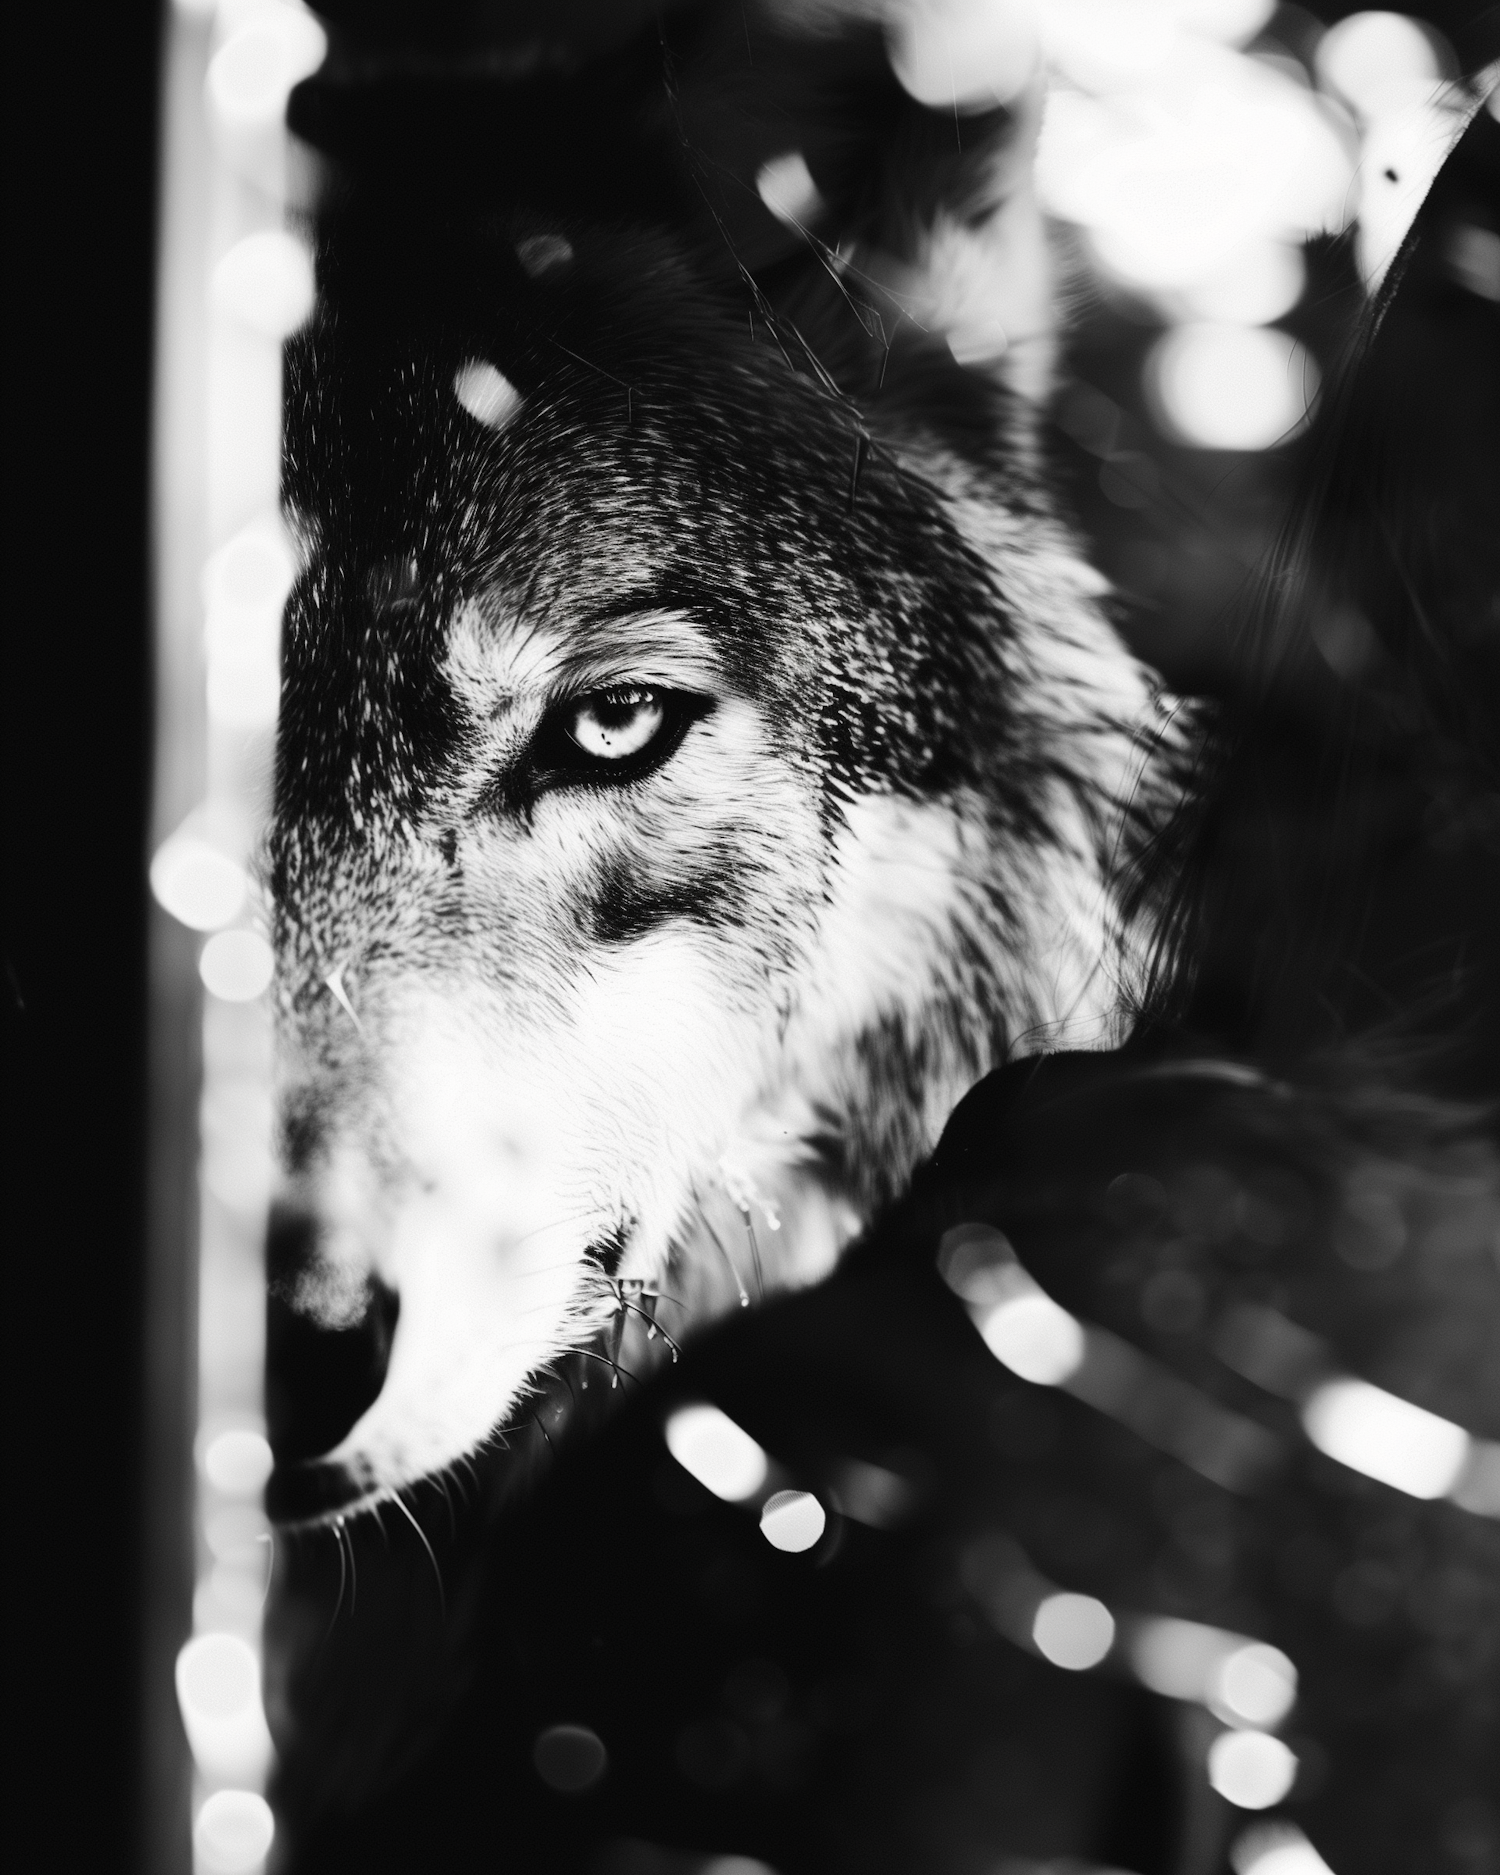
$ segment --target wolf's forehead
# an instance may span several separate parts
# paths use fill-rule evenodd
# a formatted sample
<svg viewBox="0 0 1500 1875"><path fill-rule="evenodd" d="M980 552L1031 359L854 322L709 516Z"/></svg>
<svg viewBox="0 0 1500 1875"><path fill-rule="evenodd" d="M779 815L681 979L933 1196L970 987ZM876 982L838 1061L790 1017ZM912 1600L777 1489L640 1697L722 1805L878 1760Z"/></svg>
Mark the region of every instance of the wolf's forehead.
<svg viewBox="0 0 1500 1875"><path fill-rule="evenodd" d="M490 594L462 603L451 622L441 669L455 697L477 716L490 716L517 698L587 690L628 681L685 689L713 688L723 679L723 662L709 628L689 612L674 608L629 609L599 617L569 615L563 607L547 618L530 617L508 608L502 594Z"/></svg>

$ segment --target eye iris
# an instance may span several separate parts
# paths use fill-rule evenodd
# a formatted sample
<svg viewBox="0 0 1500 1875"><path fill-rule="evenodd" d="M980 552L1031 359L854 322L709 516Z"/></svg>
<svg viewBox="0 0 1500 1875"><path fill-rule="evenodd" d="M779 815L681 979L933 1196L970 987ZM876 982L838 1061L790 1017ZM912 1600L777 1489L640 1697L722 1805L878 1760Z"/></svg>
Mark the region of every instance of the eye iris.
<svg viewBox="0 0 1500 1875"><path fill-rule="evenodd" d="M634 690L591 697L576 709L568 727L572 739L585 753L607 761L621 761L645 748L659 734L666 713L659 699L650 691Z"/></svg>

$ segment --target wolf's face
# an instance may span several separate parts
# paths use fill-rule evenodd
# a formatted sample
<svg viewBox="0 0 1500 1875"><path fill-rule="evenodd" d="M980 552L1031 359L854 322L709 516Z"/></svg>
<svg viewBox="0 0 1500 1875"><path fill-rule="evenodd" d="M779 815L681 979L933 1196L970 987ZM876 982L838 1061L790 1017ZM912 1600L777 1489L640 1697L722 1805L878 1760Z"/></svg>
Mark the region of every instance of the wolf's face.
<svg viewBox="0 0 1500 1875"><path fill-rule="evenodd" d="M437 236L400 258L430 284L389 307L359 273L357 232L325 252L320 314L289 354L287 495L309 557L288 615L271 879L276 907L281 1094L288 1201L304 1218L306 1255L276 1278L294 1309L331 1328L358 1321L382 1284L400 1312L382 1392L331 1455L278 1481L286 1515L334 1514L442 1468L505 1424L548 1368L628 1317L642 1359L654 1293L668 1332L730 1304L742 1287L814 1280L870 1210L896 1191L964 1088L1005 1054L1046 1042L1112 1040L1129 951L1116 894L1149 703L1146 682L1092 607L1096 583L998 441L958 450L907 405L860 407L791 367L764 324L734 319L664 238L488 227L456 248ZM952 390L957 366L930 347L916 365Z"/></svg>

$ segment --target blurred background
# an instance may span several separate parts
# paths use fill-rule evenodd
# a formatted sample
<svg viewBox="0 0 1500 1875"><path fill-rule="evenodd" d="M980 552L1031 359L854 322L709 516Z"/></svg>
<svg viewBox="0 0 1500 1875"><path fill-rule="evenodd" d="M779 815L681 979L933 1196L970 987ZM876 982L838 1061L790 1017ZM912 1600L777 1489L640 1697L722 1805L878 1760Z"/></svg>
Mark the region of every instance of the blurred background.
<svg viewBox="0 0 1500 1875"><path fill-rule="evenodd" d="M165 1868L190 1816L196 1875L248 1875L265 1864L275 1825L263 1796L272 1753L260 1696L259 1632L273 1544L258 1498L270 1461L263 1406L262 1243L272 1175L266 990L272 966L253 854L267 814L277 704L279 619L295 564L277 515L280 345L313 304L311 258L296 227L312 177L307 155L283 130L289 90L319 67L328 39L315 14L283 0L184 0L169 16L164 72L155 409L156 723L150 881L156 905L153 1033L157 1228L182 1254L162 1257L160 1318L189 1326L177 1355L188 1416L190 1555L172 1525L157 1537L180 1560L157 1575L159 1644L172 1647L177 1714L160 1711L157 1866ZM1495 54L1495 24L1454 3L1422 16L1273 5L1268 0L998 0L987 21L995 40L1034 32L1049 76L1036 180L1058 247L1066 352L1051 409L1055 473L1119 599L1121 624L1142 655L1184 694L1221 694L1235 685L1237 613L1282 516L1317 393L1471 106L1463 81ZM921 96L945 79L904 63L894 34L897 74ZM192 1767L187 1791L170 1777L171 1745L185 1735ZM436 29L390 8L391 45ZM948 8L968 32L985 8ZM470 47L485 28L463 13ZM579 40L599 29L580 12Z"/></svg>
<svg viewBox="0 0 1500 1875"><path fill-rule="evenodd" d="M39 266L51 266L90 189L117 192L116 410L99 446L129 496L116 507L116 648L76 680L102 730L37 836L54 850L84 787L114 793L97 826L149 881L149 1013L135 1001L132 939L90 980L87 955L20 936L12 947L12 1014L42 1056L77 1058L57 1037L96 1038L99 1119L124 1164L149 1132L149 1190L100 1161L96 1210L51 1202L55 1238L88 1248L115 1232L122 1247L99 1374L123 1376L145 1406L120 1444L116 1546L133 1557L97 1618L122 1623L131 1641L108 1656L124 1693L100 1704L96 1746L118 1770L115 1822L143 1869L245 1875L265 1865L275 1825L262 1795L271 1760L259 1685L259 1629L272 1543L258 1504L266 1468L261 1247L271 1178L265 917L252 859L269 804L281 612L294 564L278 518L280 345L312 306L311 261L295 225L310 173L283 126L289 92L323 60L328 35L314 12L283 0L180 0L163 15L126 13L58 91L76 160L54 168ZM1036 173L1063 263L1066 350L1051 411L1055 474L1121 604L1121 624L1139 651L1185 694L1221 695L1235 686L1237 613L1293 490L1308 412L1470 106L1473 80L1500 55L1500 13L1465 0L1435 0L1419 15L1223 0L995 0L994 33L1034 32L1050 77ZM385 6L378 14L398 40L421 18L477 20L480 10ZM51 274L97 345L96 281ZM83 402L42 412L48 430L89 410L64 368L82 347L60 331L57 378ZM79 632L98 634L108 598L83 575L75 587ZM150 571L127 543L143 512L150 456ZM1500 298L1500 257L1475 250L1474 277ZM40 1314L66 1322L64 1255ZM109 1351L123 1321L140 1327L128 1370ZM93 1415L131 1416L119 1386ZM581 38L598 31L599 8L578 7ZM68 47L52 44L49 70L68 71ZM122 886L118 919L146 908ZM898 67L920 97L933 79ZM154 282L141 270L155 226ZM113 129L128 78L125 136ZM110 1003L90 1031L91 996ZM1319 647L1336 671L1346 646Z"/></svg>

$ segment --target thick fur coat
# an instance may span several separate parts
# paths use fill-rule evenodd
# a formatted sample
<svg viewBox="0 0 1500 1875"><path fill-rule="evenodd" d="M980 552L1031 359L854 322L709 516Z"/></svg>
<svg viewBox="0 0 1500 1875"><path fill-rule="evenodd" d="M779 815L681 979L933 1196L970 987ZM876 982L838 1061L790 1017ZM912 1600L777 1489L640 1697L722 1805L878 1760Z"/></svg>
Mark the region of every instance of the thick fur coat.
<svg viewBox="0 0 1500 1875"><path fill-rule="evenodd" d="M827 49L763 20L766 71L727 61L724 21L709 8L590 132L593 151L639 169L630 218L568 192L536 150L573 158L590 91L545 124L530 90L492 86L468 101L479 144L452 133L438 180L371 157L334 163L318 218L319 306L288 352L286 503L307 559L287 616L275 825L270 841L287 1187L274 1280L290 1308L329 1331L352 1328L388 1293L400 1306L383 1389L325 1462L280 1474L272 1493L286 1516L340 1513L436 1472L514 1421L564 1358L658 1354L650 1298L666 1292L674 1340L748 1293L816 1281L930 1149L957 1097L998 1062L1043 1047L1117 1042L1138 998L1151 931L1134 886L1136 863L1169 798L1160 702L1100 608L1101 585L1056 513L1038 469L1025 342L965 369L948 349L975 277L1006 262L1035 318L1047 297L1045 254L1025 178L1032 100L973 121L959 162L899 88L868 28L845 44L809 146L821 195L788 231L751 190L767 136L735 85L771 86ZM302 110L334 123L367 81L336 53ZM712 101L743 118L738 177L693 138ZM763 287L744 249L791 236ZM605 712L640 748L589 750ZM530 168L507 161L532 136Z"/></svg>

